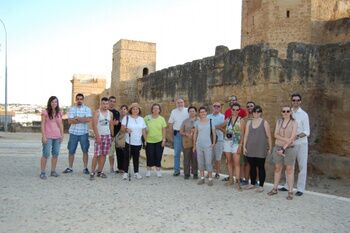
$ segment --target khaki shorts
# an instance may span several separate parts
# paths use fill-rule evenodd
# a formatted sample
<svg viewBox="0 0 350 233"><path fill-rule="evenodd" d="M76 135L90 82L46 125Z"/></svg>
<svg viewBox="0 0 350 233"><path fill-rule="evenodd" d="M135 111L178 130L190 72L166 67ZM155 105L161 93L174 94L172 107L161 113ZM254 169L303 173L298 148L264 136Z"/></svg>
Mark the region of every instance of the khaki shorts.
<svg viewBox="0 0 350 233"><path fill-rule="evenodd" d="M273 161L275 164L279 164L288 165L294 166L296 158L296 152L295 147L288 147L285 151L285 156L282 156L277 154L277 150L281 147L279 146L275 146L272 153Z"/></svg>

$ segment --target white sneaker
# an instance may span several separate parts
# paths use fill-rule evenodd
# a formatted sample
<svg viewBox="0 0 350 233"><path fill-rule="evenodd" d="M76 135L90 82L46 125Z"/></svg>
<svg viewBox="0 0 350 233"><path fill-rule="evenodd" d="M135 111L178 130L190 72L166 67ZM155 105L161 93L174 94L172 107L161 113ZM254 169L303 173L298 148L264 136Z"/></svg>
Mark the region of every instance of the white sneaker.
<svg viewBox="0 0 350 233"><path fill-rule="evenodd" d="M160 177L158 178L162 177L162 175L161 171L157 171L157 177Z"/></svg>
<svg viewBox="0 0 350 233"><path fill-rule="evenodd" d="M151 171L149 170L147 170L146 175L147 178L151 176Z"/></svg>
<svg viewBox="0 0 350 233"><path fill-rule="evenodd" d="M124 177L121 179L126 180L128 179L128 173L124 173L123 176Z"/></svg>
<svg viewBox="0 0 350 233"><path fill-rule="evenodd" d="M134 177L137 179L142 179L142 177L139 173L135 173Z"/></svg>

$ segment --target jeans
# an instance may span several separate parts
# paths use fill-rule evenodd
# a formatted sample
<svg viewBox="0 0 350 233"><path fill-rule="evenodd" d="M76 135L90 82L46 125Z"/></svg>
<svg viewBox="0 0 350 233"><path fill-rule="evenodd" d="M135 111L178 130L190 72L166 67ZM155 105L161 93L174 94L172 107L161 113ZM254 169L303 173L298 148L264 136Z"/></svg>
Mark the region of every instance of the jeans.
<svg viewBox="0 0 350 233"><path fill-rule="evenodd" d="M180 133L178 131L175 136L174 134L173 144L174 142L174 173L179 173L180 171L180 156L182 149L182 137Z"/></svg>
<svg viewBox="0 0 350 233"><path fill-rule="evenodd" d="M60 139L47 139L47 143L45 144L41 144L43 145L42 154L42 155L47 158L50 156L50 152L51 153L53 157L57 157L59 155L61 142L60 143Z"/></svg>

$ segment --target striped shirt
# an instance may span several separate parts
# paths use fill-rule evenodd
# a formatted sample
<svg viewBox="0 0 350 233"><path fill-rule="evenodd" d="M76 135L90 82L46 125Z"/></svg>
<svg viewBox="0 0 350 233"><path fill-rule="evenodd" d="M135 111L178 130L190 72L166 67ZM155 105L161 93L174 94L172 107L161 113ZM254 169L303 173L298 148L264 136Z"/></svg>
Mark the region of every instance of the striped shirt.
<svg viewBox="0 0 350 233"><path fill-rule="evenodd" d="M68 116L69 119L73 119L76 117L82 117L87 118L92 117L92 113L90 108L85 105L83 105L79 107L78 106L74 106L70 108ZM71 124L69 129L69 133L71 134L78 135L83 135L88 133L89 131L89 123L80 123L76 124Z"/></svg>

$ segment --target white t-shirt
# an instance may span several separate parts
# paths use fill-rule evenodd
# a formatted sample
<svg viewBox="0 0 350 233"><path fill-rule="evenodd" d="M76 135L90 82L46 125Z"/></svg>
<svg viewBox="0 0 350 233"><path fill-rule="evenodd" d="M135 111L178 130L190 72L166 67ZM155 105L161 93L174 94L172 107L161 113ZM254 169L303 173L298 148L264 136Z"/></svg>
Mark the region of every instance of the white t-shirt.
<svg viewBox="0 0 350 233"><path fill-rule="evenodd" d="M132 130L131 135L130 133L130 138L129 140L129 135L127 132L125 135L125 139L127 144L138 146L142 145L141 136L142 138L142 129L144 129L147 127L143 118L139 116L136 118L134 118L130 116L127 116L122 119L122 125ZM126 126L127 120L128 117L128 123Z"/></svg>
<svg viewBox="0 0 350 233"><path fill-rule="evenodd" d="M183 121L189 117L188 112L188 108L185 108L185 107L180 110L177 108L173 109L171 112L171 114L168 123L173 124L173 129L176 130L180 130L181 126Z"/></svg>

